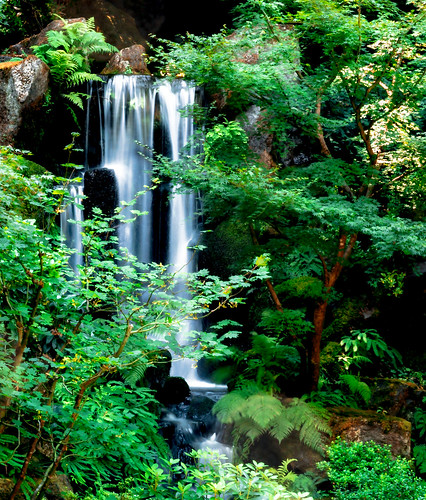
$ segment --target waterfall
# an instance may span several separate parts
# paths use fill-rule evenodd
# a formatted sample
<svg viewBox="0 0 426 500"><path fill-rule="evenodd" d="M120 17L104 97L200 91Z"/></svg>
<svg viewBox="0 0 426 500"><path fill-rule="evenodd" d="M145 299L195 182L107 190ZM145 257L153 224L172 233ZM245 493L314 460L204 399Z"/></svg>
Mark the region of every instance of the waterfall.
<svg viewBox="0 0 426 500"><path fill-rule="evenodd" d="M80 224L83 220L83 211L78 207L82 204L83 190L83 186L80 184L71 184L68 187L69 195L74 202L67 204L60 215L60 219L61 235L67 243L68 247L76 251L70 256L69 263L72 268L76 270L78 265L83 264L81 252L82 244L81 228ZM75 223L68 223L69 220L75 221Z"/></svg>
<svg viewBox="0 0 426 500"><path fill-rule="evenodd" d="M151 151L153 147L154 115L155 109L154 103L155 91L150 78L142 76L134 77L118 75L113 78L108 79L105 85L103 101L103 122L101 126L102 160L101 166L114 171L118 186L118 200L130 202L137 193L144 191L132 208L150 214L152 206L152 195L148 188L151 183L150 178L150 162L140 154L142 145L147 147L146 151ZM140 216L134 224L123 224L119 232L120 245L126 248L142 262L148 262L152 260L152 216Z"/></svg>
<svg viewBox="0 0 426 500"><path fill-rule="evenodd" d="M92 169L86 153L85 194L89 200L93 197L97 198L95 205L104 207L104 201L108 198L107 210L113 210L117 201L130 202L139 191L144 193L137 198L136 204L125 209L125 214L131 216L130 208L146 213L131 224L122 224L118 231L120 245L126 248L142 262L160 261L169 265L171 270L177 273L188 273L196 271L197 262L190 247L197 244L200 235L198 217L199 207L197 193L181 193L178 186L162 185L154 191L150 191L151 179L150 151L157 149L160 132L161 140L161 152L173 160L178 160L180 152L187 144L194 131L192 116L182 111L195 103L197 96L196 89L183 80L155 82L149 77L117 75L100 84L93 102L94 112L100 115L100 125L98 133L92 131L92 122L86 129L86 150L89 150L92 134L95 141L101 143L100 163ZM171 375L183 377L196 397L217 400L228 388L223 385L218 385L201 380L192 360L174 358ZM189 447L223 447L217 442L213 423L206 432L211 432L207 440L205 434L199 431L192 433L193 424L178 412L184 409L176 409L176 414L169 412L166 418L182 434L188 435ZM188 320L183 323L178 343L185 346L192 331L200 332L202 328L201 320ZM68 241L75 245L80 245L75 236L69 236ZM99 180L107 186L99 187ZM74 219L82 216L74 213ZM73 218L71 213L66 218ZM230 451L225 446L222 450Z"/></svg>

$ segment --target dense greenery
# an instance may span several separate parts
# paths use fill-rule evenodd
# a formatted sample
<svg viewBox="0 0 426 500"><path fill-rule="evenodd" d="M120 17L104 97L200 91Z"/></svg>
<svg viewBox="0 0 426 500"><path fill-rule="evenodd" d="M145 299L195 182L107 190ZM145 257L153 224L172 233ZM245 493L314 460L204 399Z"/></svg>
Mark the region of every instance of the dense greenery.
<svg viewBox="0 0 426 500"><path fill-rule="evenodd" d="M65 21L62 30L51 30L46 33L48 43L32 47L34 53L49 66L50 73L55 83L60 88L75 87L84 83L95 80L100 81L102 77L91 72L90 65L91 61L90 57L98 53L110 53L118 51L115 47L106 42L103 34L95 30L94 17L84 21L72 22ZM83 110L83 98L86 94L79 92L68 92L62 95Z"/></svg>
<svg viewBox="0 0 426 500"><path fill-rule="evenodd" d="M237 28L232 33L225 31L210 37L187 36L182 43L165 42L156 53L157 62L164 64L171 74L183 74L206 88L223 108L226 118L217 117L203 138L206 155L183 160L182 165L165 166L170 175L206 193L206 206L212 217L229 217L245 223L255 246L260 245L270 253L273 279L267 283L277 312L264 310L261 326L279 335L283 343L292 342L299 350L307 379L305 390L317 390L320 380L320 355L325 335L339 342L343 327L333 323L329 305L335 310L350 299L354 289L360 290L364 301L378 302L382 296L401 296L406 275L415 271L415 259L425 255L424 192L424 118L420 110L424 99L424 6L412 2L409 8L390 2L381 7L324 0L284 2L250 0L238 6ZM266 164L249 152L248 145L257 135L268 153L266 137L273 141L272 156ZM258 113L258 121L248 126L247 108ZM353 318L344 328L356 327L360 321ZM244 133L251 128L251 139Z"/></svg>
<svg viewBox="0 0 426 500"><path fill-rule="evenodd" d="M426 487L419 479L415 477L410 462L405 458L393 458L389 447L379 445L373 442L361 443L347 443L338 439L328 448L327 454L329 460L318 465L326 471L333 486L333 500L387 500L391 498L398 498L408 500L420 500L426 497Z"/></svg>
<svg viewBox="0 0 426 500"><path fill-rule="evenodd" d="M389 332L379 320L366 321L388 301L404 298L409 277L418 274L417 265L426 254L424 113L426 20L424 4L341 2L334 0L247 0L235 8L235 28L207 37L187 35L180 43L157 40L152 58L163 74L184 75L205 88L214 105L209 111L193 110L204 121L193 140L202 152L173 162L159 156L153 161L160 178L172 179L183 189L201 189L208 223L214 229L224 223L246 231L253 245L232 260L233 271L217 278L205 270L184 277L192 296L185 299L174 294L177 276L161 264L139 262L117 243L116 227L144 216L130 202L121 204L109 218L94 208L92 217L79 224L84 245L74 268L56 221L71 203L82 204L68 194L69 178L53 176L8 147L0 149L0 384L0 475L14 480L13 500L21 489L27 497L41 498L56 472L67 474L88 498L301 498L310 498L309 493L295 494L262 464L224 465L218 459L194 454L195 466L173 460L157 425L160 408L146 373L170 362L165 348L197 359L207 354L228 362L227 380L233 390L213 407L220 421L232 425L237 455L242 458L264 433L280 441L293 432L316 451L323 451L323 436L330 433L325 406L368 407L373 393L365 375L391 375L404 373L402 356L392 343L401 332ZM425 490L405 460L393 460L388 450L373 444L348 445L339 441L328 449L327 473L333 485L332 498L343 499L364 498L423 498ZM88 20L48 34L48 43L33 49L49 65L56 87L80 107L82 97L73 86L97 78L90 70L90 53L114 50ZM201 334L197 349L180 350L175 337L185 319L204 316L245 302L240 293L250 291L252 298L244 349L235 345L234 322L226 319ZM416 465L425 474L426 412L420 407L413 414ZM10 18L9 7L23 8L24 2L1 3L0 16ZM69 172L79 168L69 162L63 168Z"/></svg>
<svg viewBox="0 0 426 500"><path fill-rule="evenodd" d="M50 0L0 0L0 45L4 47L12 43L16 43L25 37L35 34L45 27L52 17L52 12L53 2Z"/></svg>
<svg viewBox="0 0 426 500"><path fill-rule="evenodd" d="M168 447L158 433L158 406L144 380L147 367L168 361L164 347L180 352L175 336L185 318L207 315L211 303L217 307L237 304L243 299L230 291L243 289L264 274L263 268L255 268L225 281L208 275L205 271L186 278L195 295L189 299L181 299L172 294L177 277L160 264L142 264L117 245L116 224L129 224L143 214L131 209L130 218L121 212L132 203L121 205L109 220L96 209L92 220L85 220L81 227L84 250L76 270L69 266L70 251L66 246L54 221L70 201L67 189L68 179L33 173L31 163L4 147L1 151L1 193L0 274L2 294L0 375L2 384L0 417L2 437L0 451L3 476L17 478L14 496L23 487L29 489L28 477L45 476L37 489L42 491L56 470L61 469L80 484L93 484L97 478L117 481L133 474L143 474L143 463L150 463L158 457L167 455ZM207 352L225 355L228 348L221 343L228 337L226 331L220 340L207 333L200 341L200 350L191 355L200 356ZM32 461L37 445L46 451L42 460Z"/></svg>

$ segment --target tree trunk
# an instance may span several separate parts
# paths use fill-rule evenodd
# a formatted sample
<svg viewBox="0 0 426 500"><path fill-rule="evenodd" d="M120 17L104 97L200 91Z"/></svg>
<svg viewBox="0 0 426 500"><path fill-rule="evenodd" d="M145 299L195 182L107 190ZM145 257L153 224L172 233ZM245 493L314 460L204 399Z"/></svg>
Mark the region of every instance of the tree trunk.
<svg viewBox="0 0 426 500"><path fill-rule="evenodd" d="M310 374L310 391L318 391L318 386L320 371L320 358L322 334L324 326L328 302L325 300L322 302L318 303L314 311L313 326L314 324L314 332L312 336L310 350L310 364L309 368Z"/></svg>

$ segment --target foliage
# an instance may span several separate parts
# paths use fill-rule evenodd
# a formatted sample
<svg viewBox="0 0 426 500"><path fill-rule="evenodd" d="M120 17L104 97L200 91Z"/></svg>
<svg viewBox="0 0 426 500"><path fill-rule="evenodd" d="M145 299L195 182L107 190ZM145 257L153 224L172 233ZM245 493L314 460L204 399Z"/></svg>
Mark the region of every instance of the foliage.
<svg viewBox="0 0 426 500"><path fill-rule="evenodd" d="M362 331L354 330L352 333L351 337L343 337L341 342L344 352L342 356L342 360L345 364L345 368L348 369L352 365L359 366L359 363L365 362L372 353L378 359L390 361L395 368L402 363L402 358L399 352L395 349L387 345L387 344L378 333L376 330L371 329L367 329Z"/></svg>
<svg viewBox="0 0 426 500"><path fill-rule="evenodd" d="M161 460L159 464L144 465L144 476L133 482L131 478L127 479L121 486L126 489L126 493L120 495L103 489L96 494L85 496L83 500L91 500L107 498L135 499L165 499L199 500L212 498L280 500L284 499L303 500L313 500L307 492L292 492L277 482L277 476L262 463L255 462L235 465L223 461L226 457L210 450L189 453L192 464L187 464L175 459L167 460Z"/></svg>
<svg viewBox="0 0 426 500"><path fill-rule="evenodd" d="M357 407L368 406L371 396L371 390L366 381L361 378L366 375L364 369L366 365L372 364L376 366L375 374L379 374L378 366L391 366L393 370L402 365L402 358L399 352L388 345L376 330L370 329L363 330L353 330L350 336L343 336L339 344L331 342L324 348L322 355L323 371L318 392L312 392L309 397L312 401L329 406L348 406Z"/></svg>
<svg viewBox="0 0 426 500"><path fill-rule="evenodd" d="M421 407L417 407L413 413L412 418L412 430L413 454L418 472L424 476L426 473L426 445L425 441L426 435L426 414L425 410ZM426 403L425 399L424 397L422 403Z"/></svg>
<svg viewBox="0 0 426 500"><path fill-rule="evenodd" d="M389 446L382 446L372 442L363 443L359 442L350 443L337 439L327 450L328 461L318 464L319 468L325 470L333 486L332 495L335 500L374 500L387 500L391 498L399 498L409 500L419 500L424 498L426 494L426 488L419 478L415 478L410 461L404 458L393 458Z"/></svg>
<svg viewBox="0 0 426 500"><path fill-rule="evenodd" d="M144 368L163 362L157 351L167 348L189 357L194 347L180 348L175 336L186 319L209 314L210 309L236 305L242 301L240 293L257 279L267 276L267 269L254 266L243 275L221 280L202 271L186 278L193 295L181 299L174 294L177 277L161 264L141 264L123 248L119 248L115 231L118 224L129 224L142 214L131 209L133 201L119 205L111 217L104 216L99 209L93 209L93 217L81 223L83 246L80 263L73 269L68 260L74 251L67 248L55 223L57 215L73 200L67 189L69 180L48 174L32 175L27 162L18 153L2 148L0 175L0 280L1 284L0 307L0 370L1 384L0 409L0 455L6 458L0 469L2 475L16 479L16 493L29 473L44 476L34 495L39 497L55 470L66 471L79 482L91 484L98 478L117 481L127 476L141 474L141 459L148 463L167 453L167 447L158 433L157 406L151 390L144 386ZM229 348L216 341L212 330L211 334L199 339L195 357ZM219 334L223 339L236 334L224 322ZM40 457L33 454L37 447L45 452ZM122 214L125 207L131 210L130 216Z"/></svg>
<svg viewBox="0 0 426 500"><path fill-rule="evenodd" d="M51 74L55 83L63 88L73 87L94 80L101 80L100 76L90 72L90 56L97 53L108 53L118 51L115 47L106 42L103 34L95 30L94 17L87 20L75 22L64 21L64 25L61 30L51 30L46 33L48 43L32 47L34 54L42 60L49 66ZM82 97L86 95L78 92L69 92L64 96L72 103L83 109Z"/></svg>
<svg viewBox="0 0 426 500"><path fill-rule="evenodd" d="M294 380L300 369L300 356L296 348L288 345L282 344L278 336L264 335L251 332L251 345L250 349L244 351L234 350L232 358L235 364L236 376L231 385L243 386L247 381L255 382L257 386L262 388L267 391L272 389L278 392L281 388L282 378L289 380Z"/></svg>
<svg viewBox="0 0 426 500"><path fill-rule="evenodd" d="M220 127L216 124L207 130L203 139L208 154L160 167L179 182L203 190L209 216L221 220L226 217L246 222L255 243L271 255L271 281L278 291L283 283L298 278L308 283L321 282L321 287L306 288L306 296L290 297L291 290L285 288L278 298L286 309L311 310L306 319L312 323L313 334L304 341L311 389L317 389L320 375L320 354L323 330L332 320L329 307L343 298L338 284L348 275L351 281L362 280L380 294L400 297L404 292L404 279L415 259L425 255L424 141L422 104L424 97L424 52L421 47L426 33L423 3L414 1L408 9L396 2L387 2L376 9L369 4L345 3L329 0L282 2L266 0L249 0L238 5L235 31L224 30L211 36L186 35L180 42L156 41L153 59L171 75L181 74L206 88L226 116ZM246 154L245 145L266 136L272 140L272 154L268 165ZM261 113L254 132L247 124L244 112L255 107ZM216 145L225 137L232 143L232 158L226 158ZM240 125L246 132L251 130L249 138L241 136ZM359 273L350 274L355 264Z"/></svg>
<svg viewBox="0 0 426 500"><path fill-rule="evenodd" d="M241 387L230 392L221 398L212 409L222 423L233 425L234 444L240 446L242 457L246 454L251 444L262 435L266 433L280 442L296 430L299 434L300 440L317 451L321 452L323 445L323 435L330 432L326 419L327 413L324 409L313 404L306 403L303 399L294 398L283 402L277 397L260 389L255 384L246 383Z"/></svg>
<svg viewBox="0 0 426 500"><path fill-rule="evenodd" d="M52 4L51 0L0 0L0 43L3 48L11 43L15 43L24 37L32 35L41 30L51 19L51 10Z"/></svg>

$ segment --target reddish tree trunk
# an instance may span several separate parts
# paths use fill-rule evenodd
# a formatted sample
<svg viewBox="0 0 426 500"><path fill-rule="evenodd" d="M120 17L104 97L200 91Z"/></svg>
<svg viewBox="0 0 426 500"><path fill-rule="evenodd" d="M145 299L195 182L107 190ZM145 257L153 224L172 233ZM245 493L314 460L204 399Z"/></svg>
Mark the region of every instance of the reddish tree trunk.
<svg viewBox="0 0 426 500"><path fill-rule="evenodd" d="M314 313L313 323L314 327L314 332L312 336L310 350L310 390L315 392L318 388L318 386L320 371L320 358L322 334L324 326L327 308L327 300L317 304Z"/></svg>

